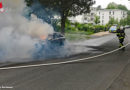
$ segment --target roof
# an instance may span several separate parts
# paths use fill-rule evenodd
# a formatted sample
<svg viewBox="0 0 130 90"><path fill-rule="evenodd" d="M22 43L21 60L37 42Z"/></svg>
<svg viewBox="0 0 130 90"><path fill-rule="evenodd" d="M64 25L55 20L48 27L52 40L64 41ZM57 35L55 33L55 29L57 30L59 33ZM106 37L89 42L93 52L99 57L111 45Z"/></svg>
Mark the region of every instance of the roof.
<svg viewBox="0 0 130 90"><path fill-rule="evenodd" d="M128 11L117 9L102 9L97 11L122 11L126 12Z"/></svg>

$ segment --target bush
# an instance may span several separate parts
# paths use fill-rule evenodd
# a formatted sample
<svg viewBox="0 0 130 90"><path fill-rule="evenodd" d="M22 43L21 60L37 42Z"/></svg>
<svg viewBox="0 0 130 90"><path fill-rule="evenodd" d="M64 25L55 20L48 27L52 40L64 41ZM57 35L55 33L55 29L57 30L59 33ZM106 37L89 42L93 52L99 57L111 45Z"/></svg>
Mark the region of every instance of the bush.
<svg viewBox="0 0 130 90"><path fill-rule="evenodd" d="M95 31L94 29L95 33L102 31L106 31L107 29L107 27L102 25L95 25Z"/></svg>
<svg viewBox="0 0 130 90"><path fill-rule="evenodd" d="M68 19L66 23L65 26L66 24L65 32L70 33L81 33L89 35L95 33L102 31L104 31L108 30L108 25L104 26L103 25L99 25L85 24L81 24L77 22L75 23L71 23ZM56 27L58 30L59 31L60 30L60 26L58 24Z"/></svg>

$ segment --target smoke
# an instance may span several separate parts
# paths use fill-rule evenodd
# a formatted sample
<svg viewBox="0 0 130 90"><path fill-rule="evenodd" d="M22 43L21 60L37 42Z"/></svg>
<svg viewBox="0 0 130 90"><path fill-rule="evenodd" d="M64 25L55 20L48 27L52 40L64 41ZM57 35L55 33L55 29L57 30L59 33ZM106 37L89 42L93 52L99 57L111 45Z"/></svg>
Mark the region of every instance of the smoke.
<svg viewBox="0 0 130 90"><path fill-rule="evenodd" d="M49 35L50 34L54 33L53 27L49 24L47 23L51 23L51 19L54 17L50 15L52 14L55 15L53 11L49 13L45 12L47 11L43 9L39 3L34 3L36 4L32 6L31 9L27 8L24 2L24 0L4 0L3 3L5 10L5 12L4 13L0 13L0 62L11 61L18 61L39 59L59 57L63 57L81 53L85 52L89 52L87 51L91 48L86 48L86 44L88 43L85 43L84 47L79 47L79 45L78 44L74 45L68 42L69 43L64 43L64 45L59 45L61 44L60 40L55 42L59 42L58 43L45 41L41 40L41 38L43 39ZM25 18L26 14L28 16L30 16ZM24 12L23 10L24 8Z"/></svg>
<svg viewBox="0 0 130 90"><path fill-rule="evenodd" d="M22 12L24 7L25 7L26 4L24 4L24 0L4 0L3 3L3 4L5 7L10 9L16 13L21 13Z"/></svg>
<svg viewBox="0 0 130 90"><path fill-rule="evenodd" d="M55 31L56 31L60 30L57 28L57 24L59 23L60 19L60 13L58 9L53 9L55 8L51 9L47 9L49 8L46 6L41 5L38 0L33 0L33 1L32 5L24 9L25 12L27 11L28 13L24 13L24 16L29 19L30 19L30 14L32 14L32 13L37 16L37 17L41 19L45 22L47 22L47 23L52 25Z"/></svg>
<svg viewBox="0 0 130 90"><path fill-rule="evenodd" d="M5 10L5 12L4 13L0 13L0 59L1 61L12 60L13 62L14 58L18 60L17 61L21 59L22 58L32 58L33 49L34 51L35 49L35 44L38 43L41 36L49 36L47 35L53 33L53 28L48 24L39 19L34 15L32 15L31 20L27 20L23 15L22 17L23 10L25 7L25 5L24 0L4 0L3 3Z"/></svg>

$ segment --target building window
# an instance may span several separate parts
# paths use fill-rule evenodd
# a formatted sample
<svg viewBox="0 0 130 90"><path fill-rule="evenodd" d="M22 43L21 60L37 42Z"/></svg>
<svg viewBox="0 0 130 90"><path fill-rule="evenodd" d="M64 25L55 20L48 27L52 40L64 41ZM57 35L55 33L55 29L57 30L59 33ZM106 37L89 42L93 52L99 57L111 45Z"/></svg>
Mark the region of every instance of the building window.
<svg viewBox="0 0 130 90"><path fill-rule="evenodd" d="M109 15L111 15L111 11L110 10Z"/></svg>
<svg viewBox="0 0 130 90"><path fill-rule="evenodd" d="M91 16L95 15L93 14L95 13L91 13Z"/></svg>
<svg viewBox="0 0 130 90"><path fill-rule="evenodd" d="M104 16L102 16L102 19L104 19Z"/></svg>
<svg viewBox="0 0 130 90"><path fill-rule="evenodd" d="M111 16L109 16L109 19L111 19Z"/></svg>
<svg viewBox="0 0 130 90"><path fill-rule="evenodd" d="M85 17L84 20L87 20L87 17Z"/></svg>
<svg viewBox="0 0 130 90"><path fill-rule="evenodd" d="M93 19L95 18L91 18L91 21L95 20Z"/></svg>
<svg viewBox="0 0 130 90"><path fill-rule="evenodd" d="M104 20L102 20L102 26L104 24Z"/></svg>
<svg viewBox="0 0 130 90"><path fill-rule="evenodd" d="M123 15L125 15L125 12L123 12Z"/></svg>

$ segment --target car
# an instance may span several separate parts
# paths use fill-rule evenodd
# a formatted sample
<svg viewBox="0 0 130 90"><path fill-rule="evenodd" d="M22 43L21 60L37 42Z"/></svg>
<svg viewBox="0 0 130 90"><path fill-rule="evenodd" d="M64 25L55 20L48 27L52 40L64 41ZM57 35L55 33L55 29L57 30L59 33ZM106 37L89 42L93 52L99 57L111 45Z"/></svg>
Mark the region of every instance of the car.
<svg viewBox="0 0 130 90"><path fill-rule="evenodd" d="M64 35L58 32L56 32L52 34L49 34L47 38L47 42L53 45L55 44L57 46L63 46L65 41L65 39Z"/></svg>
<svg viewBox="0 0 130 90"><path fill-rule="evenodd" d="M50 58L56 56L60 55L60 52L63 47L64 47L65 39L64 35L60 34L62 33L56 32L52 34L49 34L47 38L44 40L38 40L40 41L35 44L35 49L33 54L33 58L36 59Z"/></svg>
<svg viewBox="0 0 130 90"><path fill-rule="evenodd" d="M130 28L130 25L126 25L125 28L127 28L125 29Z"/></svg>
<svg viewBox="0 0 130 90"><path fill-rule="evenodd" d="M116 33L117 29L117 27L118 26L114 25L110 27L109 32L112 33Z"/></svg>

